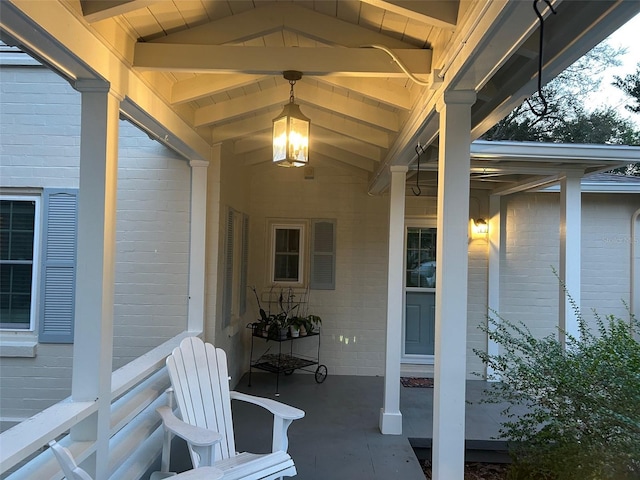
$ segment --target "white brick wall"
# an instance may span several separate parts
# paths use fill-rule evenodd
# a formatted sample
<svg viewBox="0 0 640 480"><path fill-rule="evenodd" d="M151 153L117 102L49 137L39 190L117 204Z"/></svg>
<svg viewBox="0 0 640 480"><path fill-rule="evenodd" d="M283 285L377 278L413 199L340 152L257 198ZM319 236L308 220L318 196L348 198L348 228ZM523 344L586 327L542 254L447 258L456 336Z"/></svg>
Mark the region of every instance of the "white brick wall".
<svg viewBox="0 0 640 480"><path fill-rule="evenodd" d="M537 194L520 194L508 197L506 250L503 254L500 315L512 321L524 321L536 336L555 334L558 322L559 284L552 271L552 267L559 269L559 193L541 193ZM593 325L593 317L591 310L595 308L601 316L613 314L623 318L627 316L623 301L630 303L630 243L631 217L640 206L640 195L626 194L582 194L582 229L581 308L584 318Z"/></svg>
<svg viewBox="0 0 640 480"><path fill-rule="evenodd" d="M321 362L327 365L330 375L381 375L384 370L384 359L388 241L388 197L374 197L367 195L367 178L364 173L345 168L315 164L315 180L305 180L302 169L285 169L265 164L253 168L249 190L251 198L251 230L249 283L261 288L265 285L267 261L266 254L266 227L268 218L306 219L326 218L337 219L336 290L312 290L310 296L310 311L323 318ZM305 348L303 341L297 342L297 346L309 354L315 355L313 342ZM257 314L255 302L252 298L249 305L250 322Z"/></svg>
<svg viewBox="0 0 640 480"><path fill-rule="evenodd" d="M186 324L190 193L190 168L187 163L127 122L120 122L117 219L116 274L114 317L114 369L125 364L183 330ZM39 67L2 67L0 74L0 187L78 187L80 112L80 94L59 76ZM0 419L16 419L28 417L69 395L71 386L72 345L38 344L36 358L2 358L0 365Z"/></svg>

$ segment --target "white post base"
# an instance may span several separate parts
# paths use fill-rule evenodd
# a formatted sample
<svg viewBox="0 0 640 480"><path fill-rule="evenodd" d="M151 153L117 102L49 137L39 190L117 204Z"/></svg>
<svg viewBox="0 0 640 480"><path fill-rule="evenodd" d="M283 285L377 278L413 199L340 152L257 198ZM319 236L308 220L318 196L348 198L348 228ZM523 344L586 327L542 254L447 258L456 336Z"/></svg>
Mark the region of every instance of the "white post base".
<svg viewBox="0 0 640 480"><path fill-rule="evenodd" d="M379 426L382 434L393 435L402 435L402 415L400 412L394 413L385 413L381 407L380 414L380 422Z"/></svg>

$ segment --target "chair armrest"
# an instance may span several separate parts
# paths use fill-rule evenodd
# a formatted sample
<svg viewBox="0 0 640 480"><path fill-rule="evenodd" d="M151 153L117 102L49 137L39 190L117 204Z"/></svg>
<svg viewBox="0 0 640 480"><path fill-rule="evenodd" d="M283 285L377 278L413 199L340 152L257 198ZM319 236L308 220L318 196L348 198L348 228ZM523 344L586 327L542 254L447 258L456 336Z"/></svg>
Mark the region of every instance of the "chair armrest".
<svg viewBox="0 0 640 480"><path fill-rule="evenodd" d="M296 420L304 417L305 413L304 411L286 404L270 399L249 395L235 391L231 391L230 396L232 400L240 400L260 406L270 411L275 416L288 420Z"/></svg>
<svg viewBox="0 0 640 480"><path fill-rule="evenodd" d="M218 443L223 439L222 435L217 432L204 428L191 425L181 420L175 415L170 407L163 406L156 409L162 418L163 422L165 428L174 434L182 438L193 445L200 446L209 446Z"/></svg>

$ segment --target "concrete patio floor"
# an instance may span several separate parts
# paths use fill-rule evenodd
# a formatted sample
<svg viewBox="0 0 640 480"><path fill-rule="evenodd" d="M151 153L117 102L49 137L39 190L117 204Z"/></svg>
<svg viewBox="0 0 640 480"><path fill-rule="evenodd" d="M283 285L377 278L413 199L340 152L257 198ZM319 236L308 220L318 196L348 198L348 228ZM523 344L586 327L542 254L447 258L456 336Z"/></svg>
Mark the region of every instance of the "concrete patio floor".
<svg viewBox="0 0 640 480"><path fill-rule="evenodd" d="M424 475L410 443L409 438L432 438L432 424L433 388L401 388L401 411L403 415L403 435L382 435L378 429L379 414L383 397L383 377L331 376L331 371L323 384L316 383L313 375L297 373L279 378L279 397L275 397L276 378L274 374L253 372L250 388L246 374L235 387L237 391L276 399L304 410L307 414L303 419L295 421L289 429L289 452L296 463L299 480L374 480L381 479L424 480ZM271 443L271 417L260 408L240 402L233 402L233 409L237 450L256 453L269 452ZM498 434L501 407L497 405L478 404L487 383L483 380L467 381L466 440L489 440ZM178 471L189 466L177 458L173 470Z"/></svg>

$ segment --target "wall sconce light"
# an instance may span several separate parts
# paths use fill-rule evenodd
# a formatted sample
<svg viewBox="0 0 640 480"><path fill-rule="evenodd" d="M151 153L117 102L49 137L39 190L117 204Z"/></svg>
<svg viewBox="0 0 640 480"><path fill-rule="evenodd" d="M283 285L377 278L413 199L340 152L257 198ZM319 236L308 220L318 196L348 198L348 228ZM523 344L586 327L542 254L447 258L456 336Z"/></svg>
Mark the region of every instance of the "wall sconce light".
<svg viewBox="0 0 640 480"><path fill-rule="evenodd" d="M488 224L486 220L481 218L478 218L473 220L473 232L474 234L483 235L488 233Z"/></svg>
<svg viewBox="0 0 640 480"><path fill-rule="evenodd" d="M308 154L310 119L303 115L299 107L294 101L294 85L296 81L302 78L302 73L297 71L283 71L284 78L289 81L291 87L289 103L285 105L280 115L273 120L273 163L286 167L299 167L307 165L309 160Z"/></svg>

